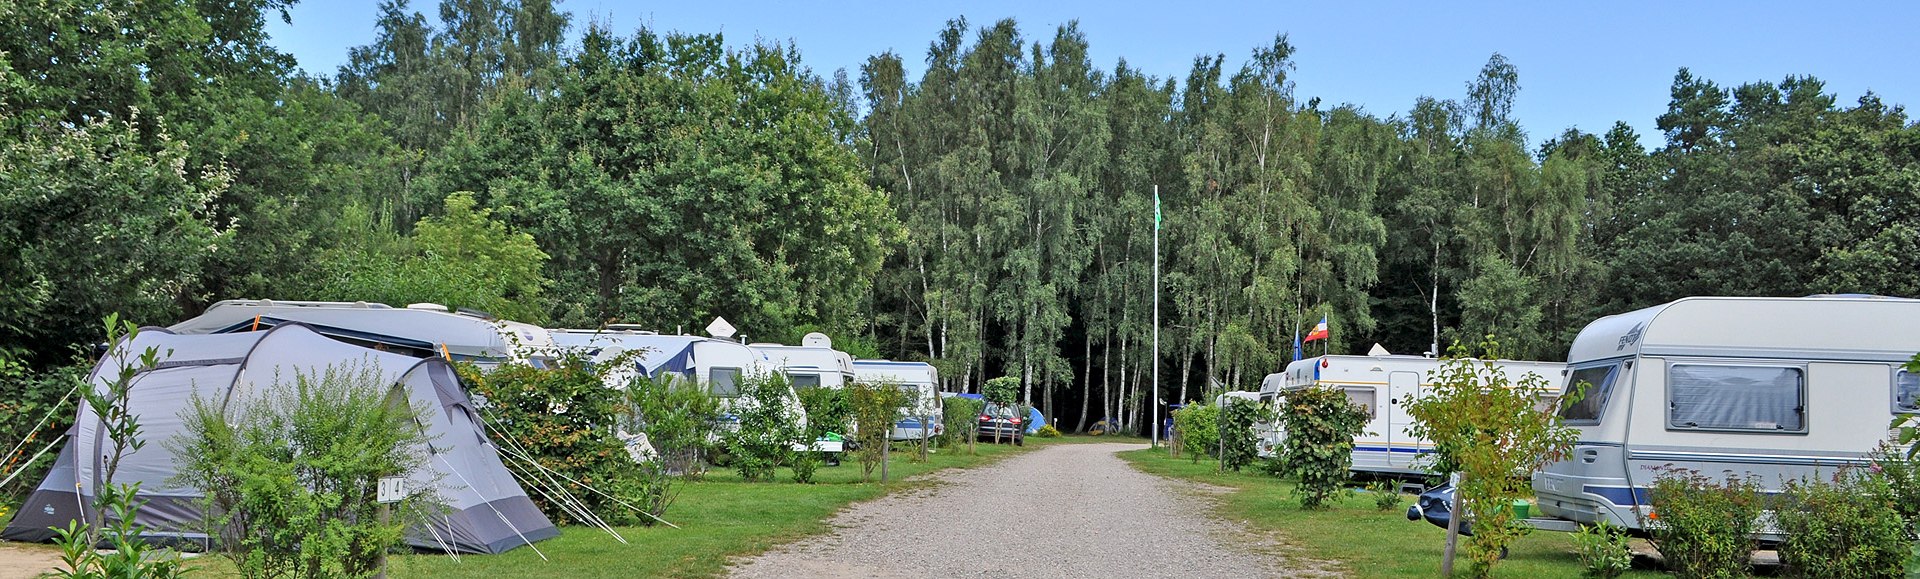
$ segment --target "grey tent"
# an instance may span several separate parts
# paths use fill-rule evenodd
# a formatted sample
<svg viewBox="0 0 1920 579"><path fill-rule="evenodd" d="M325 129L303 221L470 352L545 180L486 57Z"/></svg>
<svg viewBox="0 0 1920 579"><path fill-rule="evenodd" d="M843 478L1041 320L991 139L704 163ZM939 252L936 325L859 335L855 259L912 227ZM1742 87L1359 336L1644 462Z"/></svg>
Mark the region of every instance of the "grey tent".
<svg viewBox="0 0 1920 579"><path fill-rule="evenodd" d="M151 346L159 355L159 364L134 378L127 404L139 418L146 446L123 457L113 483L140 483L144 504L136 514L137 523L149 529L148 541L205 542L200 491L171 483L176 471L173 455L162 442L185 430L180 413L196 395L207 400L228 400L229 413L245 406L231 403L279 381L349 363L375 368L417 407L429 408L422 423L430 441L426 467L409 482L410 489L434 486L449 510L428 525L408 531L408 542L417 549L469 553L497 553L557 535L559 531L535 506L504 465L450 366L440 358L421 359L373 350L333 340L299 324L284 324L264 331L211 335L179 335L160 328L144 328L133 342L115 345L130 361ZM98 416L84 404L53 469L0 534L8 540L49 541L55 536L50 529L80 519L101 483L108 444ZM104 388L118 373L118 356L109 354L88 378L95 388Z"/></svg>

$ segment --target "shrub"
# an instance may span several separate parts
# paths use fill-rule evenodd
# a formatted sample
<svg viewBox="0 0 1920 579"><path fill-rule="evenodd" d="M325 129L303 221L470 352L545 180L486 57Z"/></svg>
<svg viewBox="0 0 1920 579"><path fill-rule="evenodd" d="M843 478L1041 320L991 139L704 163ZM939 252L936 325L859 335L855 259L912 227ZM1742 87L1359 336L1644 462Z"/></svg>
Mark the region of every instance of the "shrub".
<svg viewBox="0 0 1920 579"><path fill-rule="evenodd" d="M470 364L458 365L459 376L476 396L475 401L505 464L529 480L561 487L564 493L529 490L529 497L556 525L581 521L577 510L555 500L557 496L577 500L587 511L613 525L653 524L654 518L635 513L632 507L659 517L677 497L672 478L660 461L637 462L619 435L619 426L634 421L627 396L607 385L602 372L621 365L615 362L591 366L583 356L569 354L560 357L546 369L511 363L484 374ZM561 474L563 479L536 474L547 470Z"/></svg>
<svg viewBox="0 0 1920 579"><path fill-rule="evenodd" d="M1651 541L1678 578L1720 578L1739 577L1746 573L1755 543L1752 537L1764 507L1757 482L1732 475L1718 482L1693 470L1670 468L1657 474L1649 493L1653 511L1647 524Z"/></svg>
<svg viewBox="0 0 1920 579"><path fill-rule="evenodd" d="M89 369L79 364L62 366L45 371L34 371L21 358L23 352L0 347L0 384L7 385L9 393L0 403L0 443L20 446L19 451L0 462L0 473L9 473L15 477L10 487L28 492L41 480L56 458L59 450L48 445L72 424L75 413L69 398L83 382ZM8 489L0 487L0 502L10 502ZM32 455L42 449L49 449L37 457ZM5 520L5 514L0 512L0 520Z"/></svg>
<svg viewBox="0 0 1920 579"><path fill-rule="evenodd" d="M798 391L799 399L808 417L808 438L817 439L829 433L839 434L844 436L851 432L852 412L843 389L835 388L816 387Z"/></svg>
<svg viewBox="0 0 1920 579"><path fill-rule="evenodd" d="M1792 481L1787 484L1774 508L1777 527L1785 537L1778 549L1782 562L1793 576L1812 578L1843 577L1890 577L1902 575L1912 544L1907 538L1908 532L1886 481L1869 470L1842 469L1826 485L1816 481Z"/></svg>
<svg viewBox="0 0 1920 579"><path fill-rule="evenodd" d="M946 430L945 436L950 442L956 438L965 439L970 449L978 436L978 418L984 410L984 404L982 400L956 396L948 398L944 401L943 415L942 419Z"/></svg>
<svg viewBox="0 0 1920 579"><path fill-rule="evenodd" d="M855 422L856 438L859 442L858 457L862 464L863 480L869 480L874 470L881 465L890 439L891 430L899 418L900 407L905 403L906 395L894 384L855 383L849 387L848 399Z"/></svg>
<svg viewBox="0 0 1920 579"><path fill-rule="evenodd" d="M713 437L714 427L719 415L719 401L697 382L674 380L657 381L644 377L637 377L626 384L625 396L628 409L622 429L628 433L644 433L656 451L661 465L668 474L678 473L683 476L697 476L703 463L702 459Z"/></svg>
<svg viewBox="0 0 1920 579"><path fill-rule="evenodd" d="M1364 409L1354 403L1340 390L1315 387L1289 392L1284 399L1284 410L1279 413L1282 428L1286 434L1278 454L1285 467L1285 473L1300 480L1293 492L1304 509L1320 509L1348 482L1354 438L1364 429L1367 417Z"/></svg>
<svg viewBox="0 0 1920 579"><path fill-rule="evenodd" d="M1051 424L1047 424L1038 429L1035 434L1040 437L1047 438L1057 438L1062 436L1061 432Z"/></svg>
<svg viewBox="0 0 1920 579"><path fill-rule="evenodd" d="M1402 504L1403 498L1397 488L1389 481L1382 481L1374 481L1365 486L1367 491L1372 497L1377 511L1392 511Z"/></svg>
<svg viewBox="0 0 1920 579"><path fill-rule="evenodd" d="M385 375L376 367L352 365L294 376L291 382L279 380L249 399L233 401L195 397L181 416L187 430L168 444L180 465L180 480L204 492L205 529L244 576L369 577L380 573L380 555L404 541L406 528L440 511L432 485L416 490L394 507L394 517L382 519L375 499L378 479L388 476L413 477L426 468L426 433L417 425L426 409L393 402ZM223 411L230 403L239 410Z"/></svg>
<svg viewBox="0 0 1920 579"><path fill-rule="evenodd" d="M1474 532L1467 543L1470 576L1487 576L1509 543L1531 529L1516 522L1512 502L1530 495L1533 489L1525 475L1569 454L1578 434L1558 416L1558 406L1578 396L1558 398L1543 408L1539 401L1552 393L1545 378L1531 372L1515 384L1492 362L1471 359L1472 350L1456 343L1438 371L1427 396L1409 404L1409 413L1416 419L1410 433L1435 443L1435 465L1457 469L1461 477L1456 489L1457 514L1472 522ZM1481 345L1481 355L1486 361L1501 358L1499 345L1490 335Z"/></svg>
<svg viewBox="0 0 1920 579"><path fill-rule="evenodd" d="M806 430L787 408L793 392L785 376L778 373L758 373L741 377L739 387L740 396L734 400L730 411L739 418L737 427L727 432L723 438L737 472L747 481L763 481L771 479L778 466L791 464L797 453L793 446L810 444L812 439L806 437Z"/></svg>
<svg viewBox="0 0 1920 579"><path fill-rule="evenodd" d="M1190 454L1190 461L1196 463L1200 457L1211 455L1215 449L1220 429L1218 424L1219 410L1216 406L1201 404L1189 404L1173 412L1174 428L1178 436L1181 450Z"/></svg>
<svg viewBox="0 0 1920 579"><path fill-rule="evenodd" d="M1612 579L1622 575L1631 568L1632 556L1625 531L1602 520L1599 524L1580 527L1573 536L1576 552L1584 567L1583 576L1595 579Z"/></svg>
<svg viewBox="0 0 1920 579"><path fill-rule="evenodd" d="M1223 469L1230 469L1237 472L1258 458L1256 424L1272 420L1270 409L1264 404L1242 399L1229 399L1221 417L1221 465Z"/></svg>

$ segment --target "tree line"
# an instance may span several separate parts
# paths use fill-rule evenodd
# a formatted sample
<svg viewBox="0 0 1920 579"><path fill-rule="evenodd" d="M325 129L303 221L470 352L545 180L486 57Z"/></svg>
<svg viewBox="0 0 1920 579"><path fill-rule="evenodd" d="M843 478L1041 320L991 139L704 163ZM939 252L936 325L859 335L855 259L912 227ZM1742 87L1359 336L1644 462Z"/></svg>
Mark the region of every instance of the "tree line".
<svg viewBox="0 0 1920 579"><path fill-rule="evenodd" d="M0 348L41 369L70 362L108 311L165 326L224 298L436 301L554 326L592 327L614 321L690 330L723 315L759 342L824 330L854 354L934 362L952 390L977 390L989 377L1019 376L1025 396L1052 416L1139 422L1151 397L1154 229L1160 213L1162 400L1186 400L1222 388L1248 389L1292 359L1296 335L1325 316L1333 336L1308 350L1423 352L1497 333L1518 357L1555 360L1590 319L1691 295L1920 294L1920 126L1870 92L1845 104L1810 75L1724 86L1679 69L1654 149L1624 122L1599 135L1570 129L1534 141L1512 113L1522 88L1517 66L1495 53L1477 76L1388 116L1301 95L1291 78L1298 49L1283 35L1246 53L1199 55L1182 78L1091 61L1086 35L1071 23L1031 38L1014 21L946 23L921 53L878 53L851 71L816 74L791 44L729 46L722 35L623 31L592 23L568 42L576 23L549 0L442 0L432 21L404 0L382 2L376 39L331 73L302 70L263 33L266 17L286 18L287 1L55 1L10 5L0 24L0 280Z"/></svg>

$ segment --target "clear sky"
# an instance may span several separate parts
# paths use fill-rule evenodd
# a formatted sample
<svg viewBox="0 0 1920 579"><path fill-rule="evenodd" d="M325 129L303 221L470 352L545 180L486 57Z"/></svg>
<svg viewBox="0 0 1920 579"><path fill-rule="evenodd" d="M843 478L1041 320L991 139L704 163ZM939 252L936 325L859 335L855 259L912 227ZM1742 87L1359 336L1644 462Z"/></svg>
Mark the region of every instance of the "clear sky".
<svg viewBox="0 0 1920 579"><path fill-rule="evenodd" d="M1490 54L1501 52L1518 68L1521 89L1513 111L1535 144L1571 126L1599 134L1621 119L1635 127L1649 146L1660 143L1653 119L1664 111L1673 74L1682 66L1725 87L1794 75L1815 75L1846 105L1871 89L1889 104L1920 104L1920 35L1911 28L1920 18L1920 2L1514 2L1177 2L1143 3L1061 0L950 3L917 1L624 2L612 0L564 0L558 7L574 15L574 38L589 20L624 33L643 25L658 31L723 32L732 45L763 39L795 42L805 63L824 76L845 67L853 77L867 56L889 50L900 53L917 79L927 47L946 20L964 15L975 28L1002 18L1016 18L1028 42L1049 40L1058 25L1078 19L1095 63L1109 70L1120 57L1149 74L1183 79L1196 56L1224 53L1231 70L1277 33L1287 33L1296 49L1296 95L1333 104L1352 103L1382 117L1407 110L1418 96L1458 99ZM277 45L315 74L331 74L346 59L347 49L373 40L377 0L306 0L291 10L291 26L271 17L268 29ZM438 0L414 0L413 9L434 18Z"/></svg>

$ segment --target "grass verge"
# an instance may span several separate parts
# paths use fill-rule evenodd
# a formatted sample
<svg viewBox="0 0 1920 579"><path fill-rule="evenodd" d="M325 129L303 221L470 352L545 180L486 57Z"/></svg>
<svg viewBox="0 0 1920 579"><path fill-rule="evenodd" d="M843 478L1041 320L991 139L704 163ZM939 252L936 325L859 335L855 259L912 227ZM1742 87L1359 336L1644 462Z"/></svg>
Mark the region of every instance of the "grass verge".
<svg viewBox="0 0 1920 579"><path fill-rule="evenodd" d="M1304 512L1291 495L1293 483L1252 471L1216 473L1216 463L1203 459L1197 465L1184 458L1169 458L1165 449L1126 451L1119 455L1143 472L1233 489L1231 493L1217 497L1216 515L1254 530L1278 534L1286 544L1299 548L1304 557L1336 561L1341 576L1363 578L1429 578L1439 576L1445 531L1424 521L1409 521L1404 514L1414 498L1406 495L1398 508L1385 511L1376 510L1373 497L1363 492L1337 499L1329 510ZM1576 556L1570 533L1535 531L1510 547L1510 557L1493 568L1494 577L1535 578L1579 578L1585 569ZM1664 575L1636 569L1625 577L1659 577Z"/></svg>

